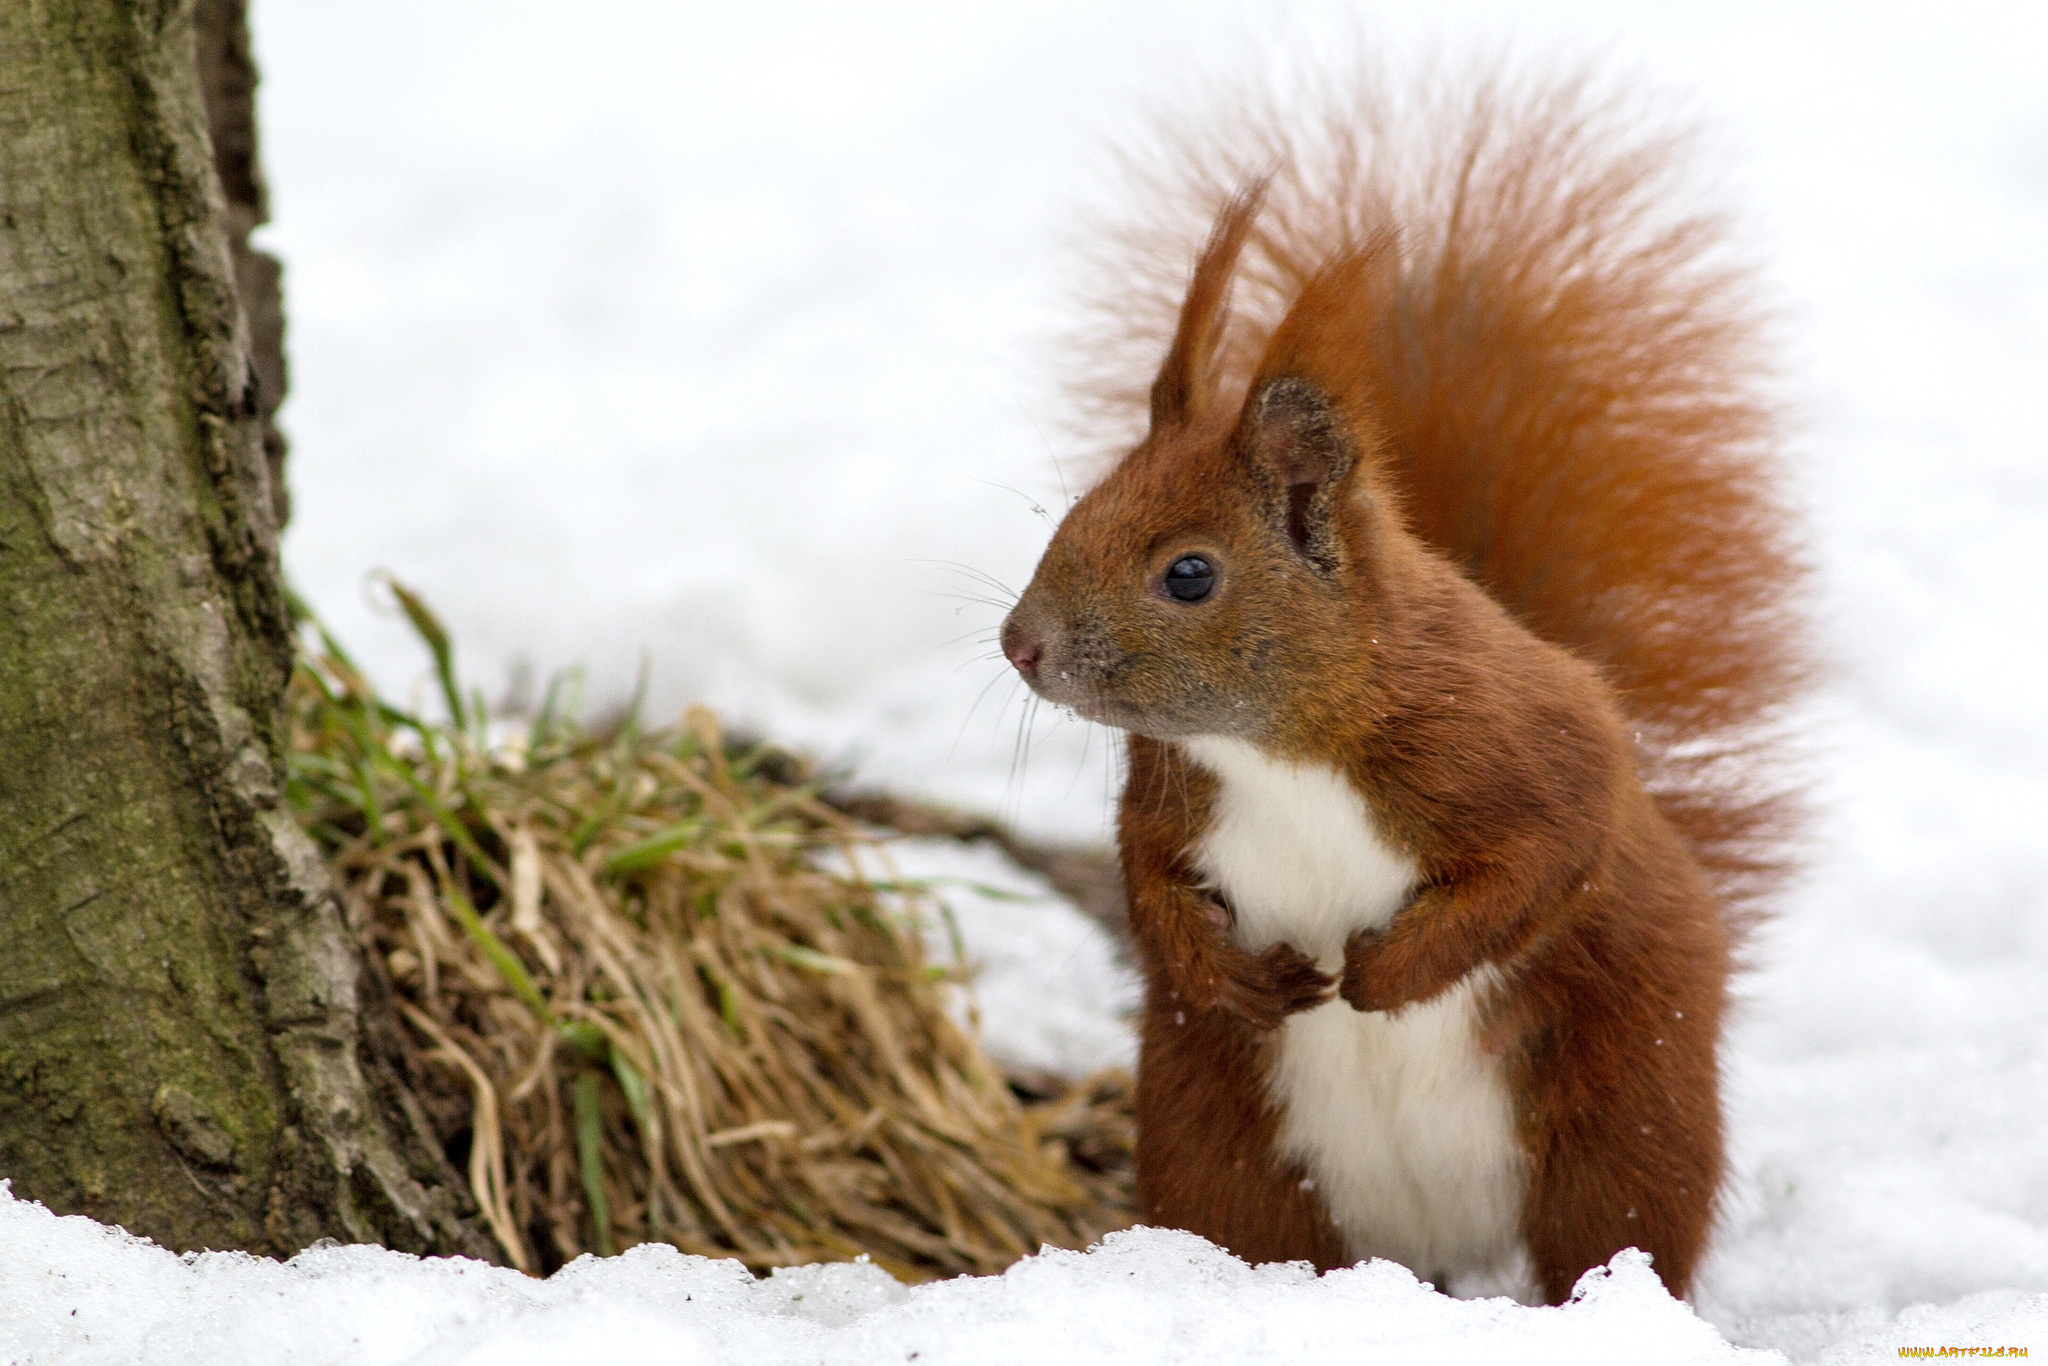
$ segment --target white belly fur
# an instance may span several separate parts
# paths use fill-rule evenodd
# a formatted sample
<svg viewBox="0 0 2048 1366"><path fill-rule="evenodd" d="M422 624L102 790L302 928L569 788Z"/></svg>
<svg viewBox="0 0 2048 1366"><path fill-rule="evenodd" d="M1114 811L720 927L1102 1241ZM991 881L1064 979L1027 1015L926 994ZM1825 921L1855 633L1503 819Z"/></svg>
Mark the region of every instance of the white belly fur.
<svg viewBox="0 0 2048 1366"><path fill-rule="evenodd" d="M1301 1163L1325 1201L1353 1259L1390 1257L1424 1277L1448 1274L1463 1294L1525 1291L1527 1261L1518 1227L1526 1171L1501 1063L1478 1045L1477 1008L1499 978L1484 967L1438 997L1394 1013L1361 1013L1339 999L1290 1018L1282 1027L1268 1087L1281 1115L1279 1140L1283 1153ZM1357 929L1386 926L1419 878L1415 864L1383 841L1362 798L1336 770L1277 761L1244 741L1200 736L1180 743L1219 780L1213 821L1192 854L1197 869L1234 906L1239 944L1253 951L1283 940L1294 944L1334 975L1340 970L1345 942Z"/></svg>

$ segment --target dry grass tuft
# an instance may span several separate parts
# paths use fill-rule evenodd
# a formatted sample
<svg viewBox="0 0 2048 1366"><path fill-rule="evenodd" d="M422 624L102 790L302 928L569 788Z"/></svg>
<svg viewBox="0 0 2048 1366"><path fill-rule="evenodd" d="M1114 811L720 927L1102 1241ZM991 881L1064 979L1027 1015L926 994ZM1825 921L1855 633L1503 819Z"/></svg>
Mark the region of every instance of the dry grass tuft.
<svg viewBox="0 0 2048 1366"><path fill-rule="evenodd" d="M801 761L766 745L734 744L705 710L692 710L677 729L592 734L546 707L523 736L487 744L479 705L456 686L446 634L413 596L399 598L435 655L452 723L431 725L379 701L334 642L304 660L293 682L293 805L327 852L374 971L387 974L401 1006L413 1080L510 1263L533 1272L652 1239L762 1268L867 1255L902 1279L997 1271L1043 1244L1079 1247L1131 1221L1128 1079L1115 1073L1034 1096L1007 1083L943 1008L949 969L925 962L916 920L944 909L890 875L877 837L820 800Z"/></svg>

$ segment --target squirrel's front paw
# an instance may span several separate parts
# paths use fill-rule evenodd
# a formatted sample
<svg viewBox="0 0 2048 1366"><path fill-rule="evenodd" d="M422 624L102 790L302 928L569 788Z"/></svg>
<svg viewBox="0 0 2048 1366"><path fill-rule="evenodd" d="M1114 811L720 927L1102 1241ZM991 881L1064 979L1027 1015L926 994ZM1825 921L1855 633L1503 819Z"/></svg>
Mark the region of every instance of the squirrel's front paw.
<svg viewBox="0 0 2048 1366"><path fill-rule="evenodd" d="M1288 1015L1313 1008L1327 1000L1334 981L1292 944L1278 943L1256 954L1231 947L1221 957L1216 1004L1260 1030L1276 1029Z"/></svg>
<svg viewBox="0 0 2048 1366"><path fill-rule="evenodd" d="M1441 934L1433 938L1417 932L1423 921L1415 917L1413 902L1386 931L1360 930L1348 939L1337 993L1358 1011L1389 1012L1436 997L1477 964L1475 960L1442 952L1448 942Z"/></svg>
<svg viewBox="0 0 2048 1366"><path fill-rule="evenodd" d="M1341 998L1361 1012L1388 1011L1409 1003L1413 996L1397 983L1386 936L1380 932L1362 929L1348 939L1338 991Z"/></svg>

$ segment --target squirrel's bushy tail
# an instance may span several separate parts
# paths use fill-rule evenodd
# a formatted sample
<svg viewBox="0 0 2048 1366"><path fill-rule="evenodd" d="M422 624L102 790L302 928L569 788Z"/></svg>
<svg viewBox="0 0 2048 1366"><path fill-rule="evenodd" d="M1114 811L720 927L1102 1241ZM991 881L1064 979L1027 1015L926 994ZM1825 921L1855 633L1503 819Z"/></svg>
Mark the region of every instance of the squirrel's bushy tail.
<svg viewBox="0 0 2048 1366"><path fill-rule="evenodd" d="M1782 715L1804 674L1795 606L1799 572L1789 519L1777 488L1778 420L1765 391L1756 289L1684 172L1687 136L1588 79L1533 81L1492 72L1393 85L1370 73L1300 83L1295 98L1236 98L1197 135L1174 123L1152 151L1127 158L1141 217L1106 235L1085 301L1086 332L1074 340L1080 415L1092 439L1127 446L1143 434L1147 387L1166 348L1190 266L1219 207L1250 182L1273 177L1241 263L1214 375L1222 402L1239 402L1269 335L1304 284L1330 259L1392 230L1401 261L1372 335L1356 339L1380 353L1391 445L1412 526L1535 632L1601 666L1641 731L1647 781L1740 923L1786 870L1796 806L1782 757Z"/></svg>

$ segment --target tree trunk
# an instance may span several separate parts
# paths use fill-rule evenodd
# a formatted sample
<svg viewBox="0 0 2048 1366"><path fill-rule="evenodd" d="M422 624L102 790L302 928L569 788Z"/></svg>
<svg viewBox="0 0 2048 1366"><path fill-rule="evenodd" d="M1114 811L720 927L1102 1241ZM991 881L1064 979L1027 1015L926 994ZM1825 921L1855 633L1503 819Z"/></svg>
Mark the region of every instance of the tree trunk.
<svg viewBox="0 0 2048 1366"><path fill-rule="evenodd" d="M362 1044L355 948L316 852L282 803L283 688L292 654L277 561L278 512L263 438L268 395L252 355L231 248L262 216L240 0L198 24L192 0L8 0L0 6L0 1170L17 1195L121 1225L177 1249L240 1247L283 1255L323 1236L490 1257L492 1248L463 1211L466 1198L392 1070ZM226 34L243 62L241 150L223 140L223 169L238 155L255 199L232 224L209 138L199 75L199 30Z"/></svg>

